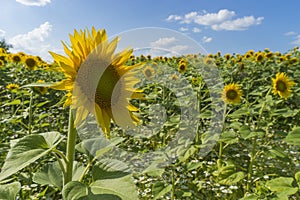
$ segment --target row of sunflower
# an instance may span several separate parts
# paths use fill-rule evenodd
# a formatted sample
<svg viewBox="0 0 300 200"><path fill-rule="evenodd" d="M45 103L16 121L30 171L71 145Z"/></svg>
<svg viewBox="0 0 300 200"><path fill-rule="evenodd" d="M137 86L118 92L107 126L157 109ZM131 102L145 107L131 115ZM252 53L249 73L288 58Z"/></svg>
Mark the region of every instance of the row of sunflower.
<svg viewBox="0 0 300 200"><path fill-rule="evenodd" d="M47 68L51 65L46 62L44 62L40 56L36 56L25 54L24 52L12 53L7 52L5 49L1 48L0 49L0 67L3 66L8 63L19 64L23 65L29 70L35 70L39 68Z"/></svg>

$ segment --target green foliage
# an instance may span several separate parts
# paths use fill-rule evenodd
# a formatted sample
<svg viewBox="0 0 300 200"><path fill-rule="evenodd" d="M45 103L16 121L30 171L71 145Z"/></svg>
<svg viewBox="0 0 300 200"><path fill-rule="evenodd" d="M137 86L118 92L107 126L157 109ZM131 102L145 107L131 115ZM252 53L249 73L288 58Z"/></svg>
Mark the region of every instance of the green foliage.
<svg viewBox="0 0 300 200"><path fill-rule="evenodd" d="M56 132L49 132L45 133L33 135L29 135L19 139L11 141L11 147L8 153L1 171L0 176L0 181L8 177L27 166L44 156L48 154L61 142L63 138L61 137L60 133Z"/></svg>
<svg viewBox="0 0 300 200"><path fill-rule="evenodd" d="M5 200L3 199L11 200L16 199L16 197L21 188L21 184L18 182L14 182L9 184L4 185L0 185L0 199L1 199Z"/></svg>
<svg viewBox="0 0 300 200"><path fill-rule="evenodd" d="M65 185L66 164L68 161L64 155L66 148L66 138L68 127L68 109L62 108L65 92L49 89L50 83L60 81L63 75L56 70L55 64L48 65L47 69L28 70L21 64L11 63L8 59L0 69L0 123L1 142L0 146L1 172L0 199L146 199L227 199L231 200L240 199L246 200L267 199L299 199L300 174L299 170L300 160L299 152L300 138L299 118L300 116L299 61L292 63L291 58L300 59L300 51L292 50L279 56L274 53L272 58L265 57L261 62L255 61L255 52L248 58L242 54L242 60L238 61L239 56L235 54L228 59L220 55L211 55L215 66L203 66L203 74L196 70L203 55L168 58L156 58L145 60L150 66L155 61L157 65L153 78L158 79L164 75L161 65L167 66L173 70L177 70L178 61L183 57L187 60L188 66L185 72L176 74L178 83L188 81L190 87L176 88L179 92L175 95L173 91L161 84L137 85L143 89L147 100L130 100L141 111L137 114L143 125L149 127L148 133L141 132L133 136L126 134L124 130L114 125L111 126L111 139L107 140L103 137L86 139L84 135L76 141L76 152L71 181ZM204 76L213 67L218 70L225 84L236 83L240 85L243 91L242 102L236 105L226 105L226 110L213 104L211 96L213 88L209 88L208 83L215 77ZM176 149L165 148L162 159L155 160L148 165L142 166L139 172L132 171L121 159L126 161L126 155L121 155L118 161L114 155L116 146L125 151L143 155L149 152L160 150L173 141L179 130L184 130L188 134L195 129L194 141L179 140L175 145ZM272 80L279 71L284 72L296 83L292 88L292 95L286 100L272 93ZM190 122L181 115L181 108L192 108L197 110L197 127L181 126L181 122ZM222 134L218 135L209 129L214 117L222 115L223 123L218 127ZM20 88L12 90L5 88L10 83L18 84ZM191 94L198 96L193 102L187 92L191 86ZM39 92L38 87L46 87L49 91L44 94ZM142 58L136 57L128 64L138 63ZM157 109L152 105L162 105L163 109ZM47 83L37 83L41 78ZM163 121L162 126L155 126ZM167 160L169 165L162 165ZM136 74L141 78L143 73ZM88 136L90 130L85 130Z"/></svg>

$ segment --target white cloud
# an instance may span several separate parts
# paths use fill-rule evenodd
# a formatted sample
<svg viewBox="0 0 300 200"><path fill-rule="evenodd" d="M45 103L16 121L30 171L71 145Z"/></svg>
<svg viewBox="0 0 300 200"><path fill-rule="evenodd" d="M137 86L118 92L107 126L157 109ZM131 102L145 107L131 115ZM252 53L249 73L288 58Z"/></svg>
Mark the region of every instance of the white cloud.
<svg viewBox="0 0 300 200"><path fill-rule="evenodd" d="M49 3L51 3L51 0L16 0L16 2L20 3L27 6L44 6Z"/></svg>
<svg viewBox="0 0 300 200"><path fill-rule="evenodd" d="M45 23L40 25L38 28L34 28L33 30L28 32L29 33L21 34L17 35L11 38L8 39L9 43L13 45L13 47L12 51L17 52L22 51L26 53L34 55L38 55L47 60L51 59L50 58L48 51L53 48L51 45L46 43L45 40L49 35L52 30L52 26L49 22L45 22Z"/></svg>
<svg viewBox="0 0 300 200"><path fill-rule="evenodd" d="M4 30L0 29L0 37L4 37L6 33Z"/></svg>
<svg viewBox="0 0 300 200"><path fill-rule="evenodd" d="M183 32L188 31L188 28L182 27L180 27L179 30Z"/></svg>
<svg viewBox="0 0 300 200"><path fill-rule="evenodd" d="M172 53L179 54L180 54L186 50L188 50L189 47L186 45L176 45L169 48L169 49Z"/></svg>
<svg viewBox="0 0 300 200"><path fill-rule="evenodd" d="M217 13L208 13L204 15L199 15L195 17L195 23L202 25L213 25L218 23L222 23L223 22L231 19L235 16L235 12L234 11L230 11L226 9L222 9Z"/></svg>
<svg viewBox="0 0 300 200"><path fill-rule="evenodd" d="M202 30L196 27L194 27L192 31L195 33L200 33L201 31Z"/></svg>
<svg viewBox="0 0 300 200"><path fill-rule="evenodd" d="M252 16L244 16L246 17L236 19L234 20L226 21L220 24L215 24L210 27L214 30L225 30L238 31L247 30L250 26L257 25L261 24L261 23L264 18L262 17L255 18Z"/></svg>
<svg viewBox="0 0 300 200"><path fill-rule="evenodd" d="M150 43L150 46L155 47L164 47L169 45L172 44L177 41L175 37L166 37L162 38L159 38L159 39L155 41Z"/></svg>
<svg viewBox="0 0 300 200"><path fill-rule="evenodd" d="M182 23L184 23L188 24L194 21L198 14L196 13L198 12L191 12L187 14L186 14L181 22Z"/></svg>
<svg viewBox="0 0 300 200"><path fill-rule="evenodd" d="M169 15L167 19L165 20L168 21L177 21L182 19L182 17L178 15Z"/></svg>
<svg viewBox="0 0 300 200"><path fill-rule="evenodd" d="M297 35L295 40L292 42L290 43L296 45L300 45L300 35Z"/></svg>
<svg viewBox="0 0 300 200"><path fill-rule="evenodd" d="M226 9L222 9L215 13L209 13L206 11L201 12L203 13L195 12L195 11L188 13L183 16L175 15L170 15L167 19L167 21L179 21L180 24L188 24L193 23L204 26L208 26L212 28L214 30L232 30L236 31L247 30L250 26L257 25L261 24L261 23L264 18L262 17L255 18L254 16L246 16L239 18L234 18L237 14L233 11L231 11Z"/></svg>
<svg viewBox="0 0 300 200"><path fill-rule="evenodd" d="M283 35L290 36L297 35L297 33L293 31L291 31L286 33Z"/></svg>
<svg viewBox="0 0 300 200"><path fill-rule="evenodd" d="M170 57L168 56L187 54L188 50L189 50L189 46L180 42L183 42L174 37L163 37L153 42L150 42L150 47L149 54L156 56L160 55L161 56L165 56Z"/></svg>
<svg viewBox="0 0 300 200"><path fill-rule="evenodd" d="M208 43L212 41L212 37L210 37L204 36L201 41L203 42L201 43Z"/></svg>

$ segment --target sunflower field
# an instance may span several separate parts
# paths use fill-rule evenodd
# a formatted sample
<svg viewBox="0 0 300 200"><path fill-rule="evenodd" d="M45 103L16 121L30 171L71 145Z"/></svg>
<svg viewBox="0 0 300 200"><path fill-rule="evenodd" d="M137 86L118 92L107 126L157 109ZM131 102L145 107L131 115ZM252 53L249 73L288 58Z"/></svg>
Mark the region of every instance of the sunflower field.
<svg viewBox="0 0 300 200"><path fill-rule="evenodd" d="M115 54L118 38L108 42L105 30L97 30L74 31L74 35L70 35L70 45L63 43L65 55L50 52L55 62L47 63L38 56L30 55L20 52L15 54L0 48L0 96L1 100L0 125L1 138L0 159L0 199L122 199L126 200L141 199L166 199L175 200L214 199L243 200L274 199L282 200L300 199L300 68L300 52L297 47L285 53L273 52L266 48L257 52L250 50L244 54L193 54L169 57L146 55L135 55L130 48Z"/></svg>

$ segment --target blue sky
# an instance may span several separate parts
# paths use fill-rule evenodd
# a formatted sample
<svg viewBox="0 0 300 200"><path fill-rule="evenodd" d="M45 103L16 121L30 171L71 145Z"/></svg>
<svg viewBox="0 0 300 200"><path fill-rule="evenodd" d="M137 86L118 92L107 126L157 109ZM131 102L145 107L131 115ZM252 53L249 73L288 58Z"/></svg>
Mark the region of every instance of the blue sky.
<svg viewBox="0 0 300 200"><path fill-rule="evenodd" d="M189 52L188 43L178 44L180 35L189 38L204 48L207 53L215 53L219 50L223 53L244 53L251 49L258 51L267 48L273 51L285 52L300 44L300 28L298 19L300 18L300 1L240 0L126 0L1 0L2 7L1 11L0 36L13 45L12 52L23 51L30 54L42 56L46 60L51 59L48 52L49 50L62 53L61 41L69 41L68 33L73 33L74 29L85 29L94 26L101 29L105 28L109 36L120 35L124 43L136 48L135 44L144 41L140 46L161 47L173 50L183 54ZM162 28L167 34L159 33L147 28L140 32L134 30L140 30L144 27L155 27ZM121 36L125 33L132 35L131 39ZM169 34L173 30L175 34Z"/></svg>

